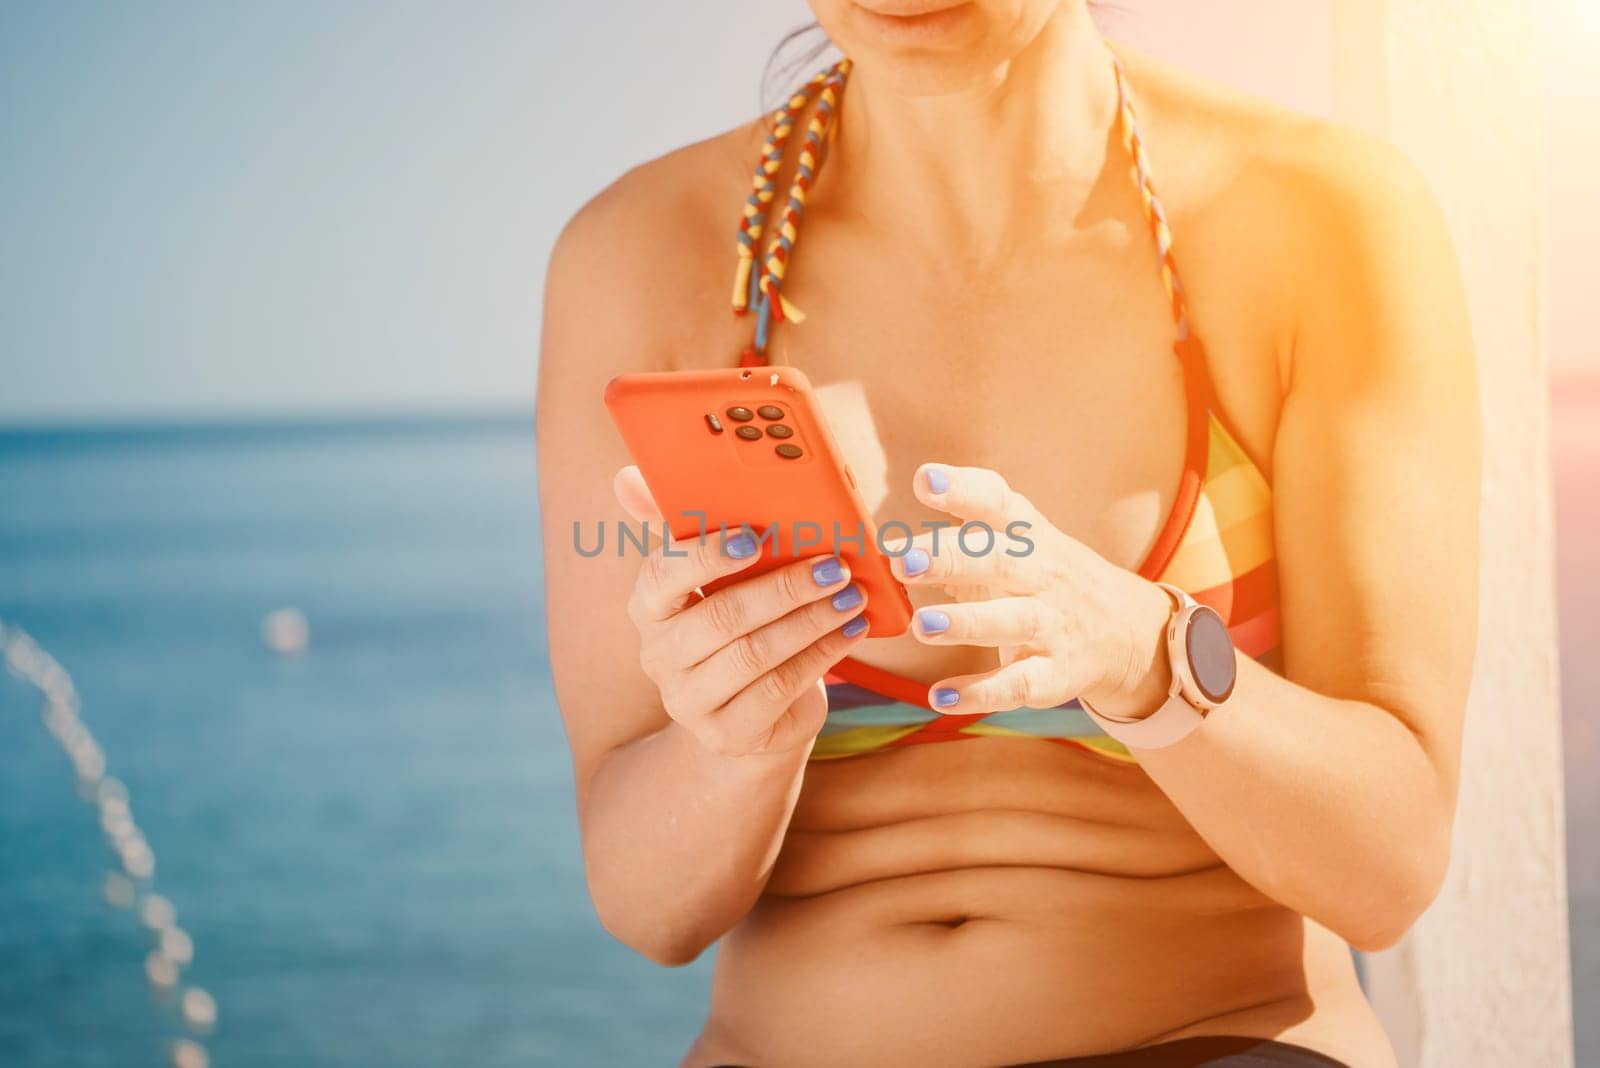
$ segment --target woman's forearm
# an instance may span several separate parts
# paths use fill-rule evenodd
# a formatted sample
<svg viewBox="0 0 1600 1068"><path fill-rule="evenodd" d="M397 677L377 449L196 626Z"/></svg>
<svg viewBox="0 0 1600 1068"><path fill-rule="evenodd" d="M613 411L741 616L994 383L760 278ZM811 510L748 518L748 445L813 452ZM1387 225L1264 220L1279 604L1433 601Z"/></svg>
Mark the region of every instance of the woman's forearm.
<svg viewBox="0 0 1600 1068"><path fill-rule="evenodd" d="M1381 949L1397 940L1436 895L1447 865L1455 786L1441 775L1425 744L1398 716L1373 704L1324 696L1282 677L1241 655L1233 698L1183 741L1168 748L1135 751L1139 762L1220 857L1243 878L1274 899L1320 922L1360 949Z"/></svg>
<svg viewBox="0 0 1600 1068"><path fill-rule="evenodd" d="M1448 861L1454 790L1442 780L1416 737L1394 715L1373 705L1319 696L1250 662L1241 671L1240 687L1249 686L1252 697L1234 703L1178 747L1139 756L1144 767L1215 850L1240 875L1278 901L1325 925L1359 949L1374 950L1393 944L1432 901L1442 881Z"/></svg>
<svg viewBox="0 0 1600 1068"><path fill-rule="evenodd" d="M677 722L611 750L596 768L580 805L588 882L601 922L615 937L656 962L671 965L688 963L742 918L758 898L770 874L798 795L808 754L806 746L782 753L727 757L709 750Z"/></svg>

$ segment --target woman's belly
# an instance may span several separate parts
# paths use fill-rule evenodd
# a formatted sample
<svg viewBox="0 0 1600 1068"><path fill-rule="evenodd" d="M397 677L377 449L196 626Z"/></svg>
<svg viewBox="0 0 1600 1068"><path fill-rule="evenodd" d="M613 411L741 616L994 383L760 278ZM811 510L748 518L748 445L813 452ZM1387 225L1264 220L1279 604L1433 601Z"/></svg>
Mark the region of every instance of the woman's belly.
<svg viewBox="0 0 1600 1068"><path fill-rule="evenodd" d="M1034 740L985 739L923 746L812 766L766 894L719 950L709 1022L688 1063L763 1065L1002 1065L1113 1050L1191 1034L1256 1034L1312 1046L1360 1066L1390 1063L1386 1044L1358 989L1346 946L1324 930L1272 902L1224 867L1142 771L1078 751Z"/></svg>

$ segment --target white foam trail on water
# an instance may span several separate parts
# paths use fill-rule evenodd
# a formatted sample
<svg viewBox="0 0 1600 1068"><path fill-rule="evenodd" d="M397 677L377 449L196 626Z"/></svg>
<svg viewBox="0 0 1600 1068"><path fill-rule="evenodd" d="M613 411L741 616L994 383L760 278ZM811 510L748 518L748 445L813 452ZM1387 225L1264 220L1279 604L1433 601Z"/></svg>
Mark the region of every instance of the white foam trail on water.
<svg viewBox="0 0 1600 1068"><path fill-rule="evenodd" d="M156 863L153 850L135 821L127 788L120 780L106 775L107 757L79 716L79 698L68 672L23 629L0 621L0 656L10 674L37 690L44 700L43 722L74 768L79 796L97 807L100 825L123 871L106 873L102 881L102 895L112 908L134 911L140 923L156 937L156 945L145 958L145 971L150 984L159 991L173 991L180 983L182 970L194 960L193 939L177 925L177 912L171 901L151 888ZM183 1021L194 1033L209 1033L217 1019L217 1005L212 995L198 987L188 987L178 1002ZM171 1061L179 1068L206 1068L210 1061L204 1047L190 1038L180 1038L170 1047Z"/></svg>

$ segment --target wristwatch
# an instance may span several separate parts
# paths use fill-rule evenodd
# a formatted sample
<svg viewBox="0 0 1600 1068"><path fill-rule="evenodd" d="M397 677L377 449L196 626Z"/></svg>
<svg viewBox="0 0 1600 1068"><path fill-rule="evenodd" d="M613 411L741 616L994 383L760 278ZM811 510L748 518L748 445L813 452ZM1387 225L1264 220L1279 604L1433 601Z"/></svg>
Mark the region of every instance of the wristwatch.
<svg viewBox="0 0 1600 1068"><path fill-rule="evenodd" d="M1168 583L1156 583L1173 598L1177 606L1168 624L1164 640L1171 667L1171 683L1167 700L1150 715L1136 719L1113 718L1099 713L1081 696L1078 702L1102 730L1131 749L1155 749L1175 744L1201 725L1208 713L1227 702L1235 687L1237 672L1235 649L1225 622L1215 610L1199 603L1181 589Z"/></svg>

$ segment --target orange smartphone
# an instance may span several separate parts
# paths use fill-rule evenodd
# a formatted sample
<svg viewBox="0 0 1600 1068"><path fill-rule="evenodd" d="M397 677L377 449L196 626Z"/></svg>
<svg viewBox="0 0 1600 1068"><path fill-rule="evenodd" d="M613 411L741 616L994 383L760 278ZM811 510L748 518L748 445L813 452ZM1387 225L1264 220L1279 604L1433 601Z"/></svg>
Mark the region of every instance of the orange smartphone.
<svg viewBox="0 0 1600 1068"><path fill-rule="evenodd" d="M754 566L707 586L706 591L803 557L839 555L867 596L866 618L871 636L899 635L909 627L912 609L908 595L893 574L875 526L804 374L791 366L630 374L614 378L605 389L605 403L675 539L733 537L746 527L758 537L762 557Z"/></svg>

